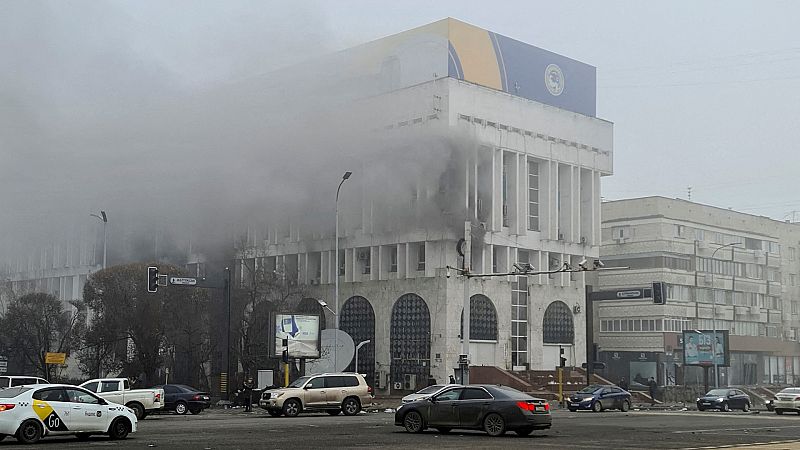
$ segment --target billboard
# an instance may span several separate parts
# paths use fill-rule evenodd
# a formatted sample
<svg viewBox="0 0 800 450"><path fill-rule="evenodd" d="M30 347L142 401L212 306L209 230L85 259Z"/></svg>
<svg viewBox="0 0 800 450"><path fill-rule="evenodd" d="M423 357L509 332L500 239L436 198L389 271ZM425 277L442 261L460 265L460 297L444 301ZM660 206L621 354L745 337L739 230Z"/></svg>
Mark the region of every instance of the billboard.
<svg viewBox="0 0 800 450"><path fill-rule="evenodd" d="M691 366L711 366L716 363L719 366L729 366L729 346L728 331L724 330L683 330L683 344L684 364Z"/></svg>
<svg viewBox="0 0 800 450"><path fill-rule="evenodd" d="M289 357L298 358L310 358L312 359L320 357L320 318L318 315L300 314L292 314L280 313L275 315L275 337L274 356L280 356L284 350L283 343L284 338L288 340L288 351Z"/></svg>

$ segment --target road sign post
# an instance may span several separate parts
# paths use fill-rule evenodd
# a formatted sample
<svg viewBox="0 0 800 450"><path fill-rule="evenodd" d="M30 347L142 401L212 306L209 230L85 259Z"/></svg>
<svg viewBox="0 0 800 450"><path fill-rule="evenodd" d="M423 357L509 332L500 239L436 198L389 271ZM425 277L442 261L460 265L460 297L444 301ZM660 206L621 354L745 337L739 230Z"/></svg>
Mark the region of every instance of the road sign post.
<svg viewBox="0 0 800 450"><path fill-rule="evenodd" d="M169 285L173 285L196 286L198 282L196 278L188 277L169 277Z"/></svg>

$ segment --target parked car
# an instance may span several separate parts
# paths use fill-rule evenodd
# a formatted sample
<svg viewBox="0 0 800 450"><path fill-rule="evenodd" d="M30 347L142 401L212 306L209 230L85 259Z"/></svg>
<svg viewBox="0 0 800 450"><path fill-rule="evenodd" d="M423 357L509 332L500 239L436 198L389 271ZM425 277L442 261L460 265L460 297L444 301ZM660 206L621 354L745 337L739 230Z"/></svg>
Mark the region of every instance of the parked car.
<svg viewBox="0 0 800 450"><path fill-rule="evenodd" d="M289 417L295 417L303 411L325 411L332 415L337 415L341 412L349 416L358 414L364 404L370 404L373 396L371 387L367 385L363 375L354 373L327 373L323 374L300 377L287 387L265 391L259 401L259 406L275 417L282 415Z"/></svg>
<svg viewBox="0 0 800 450"><path fill-rule="evenodd" d="M107 434L113 439L124 439L137 428L137 419L134 413L124 406L106 401L85 389L76 386L53 384L34 384L7 388L0 391L0 441L8 436L15 436L21 443L32 444L38 442L43 436L52 435L74 434L82 441L94 434Z"/></svg>
<svg viewBox="0 0 800 450"><path fill-rule="evenodd" d="M0 389L17 386L27 385L44 384L49 384L49 382L43 378L27 376L0 376Z"/></svg>
<svg viewBox="0 0 800 450"><path fill-rule="evenodd" d="M121 404L126 406L135 412L137 419L141 420L150 412L158 411L163 408L164 392L162 389L131 389L129 380L125 378L104 378L85 381L81 386L98 395L110 402Z"/></svg>
<svg viewBox="0 0 800 450"><path fill-rule="evenodd" d="M435 428L441 433L447 433L454 429L470 429L483 430L492 436L499 436L508 431L513 431L522 436L527 436L535 430L549 429L552 423L548 404L545 400L533 397L509 387L493 385L469 385L449 387L428 398L402 404L397 410L395 416L395 425L404 427L409 433L419 433L428 428Z"/></svg>
<svg viewBox="0 0 800 450"><path fill-rule="evenodd" d="M749 396L740 390L736 389L722 388L724 389L712 389L703 396L696 399L697 407L700 412L709 409L717 409L721 411L728 411L732 409L740 409L744 411L749 411L751 404Z"/></svg>
<svg viewBox="0 0 800 450"><path fill-rule="evenodd" d="M444 385L440 384L435 384L422 389L412 394L408 394L402 398L402 403L409 403L418 400L425 399L447 388L462 385L456 384L448 384Z"/></svg>
<svg viewBox="0 0 800 450"><path fill-rule="evenodd" d="M795 412L800 414L800 388L796 387L787 388L777 393L773 402L774 411L779 415L785 412Z"/></svg>
<svg viewBox="0 0 800 450"><path fill-rule="evenodd" d="M568 409L573 412L580 410L590 410L596 412L600 412L606 409L618 409L624 412L628 411L631 407L631 393L616 386L608 385L590 385L571 395L568 400Z"/></svg>
<svg viewBox="0 0 800 450"><path fill-rule="evenodd" d="M173 411L180 415L184 415L188 412L195 415L210 407L210 396L207 392L203 392L189 386L181 385L168 384L164 385L154 386L154 389L163 389L164 393L164 410Z"/></svg>

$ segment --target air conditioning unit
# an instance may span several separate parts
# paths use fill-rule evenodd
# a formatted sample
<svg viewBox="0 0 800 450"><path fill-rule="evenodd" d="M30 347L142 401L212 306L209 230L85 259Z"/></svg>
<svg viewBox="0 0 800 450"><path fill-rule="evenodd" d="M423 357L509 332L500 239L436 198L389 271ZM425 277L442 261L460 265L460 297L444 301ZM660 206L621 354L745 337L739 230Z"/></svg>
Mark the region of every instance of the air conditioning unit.
<svg viewBox="0 0 800 450"><path fill-rule="evenodd" d="M368 260L370 254L368 249L362 249L357 251L357 259L360 260Z"/></svg>
<svg viewBox="0 0 800 450"><path fill-rule="evenodd" d="M396 390L401 390L403 386L404 385L400 382L396 382L393 384L393 388Z"/></svg>
<svg viewBox="0 0 800 450"><path fill-rule="evenodd" d="M563 241L565 238L563 233L558 233L558 240L559 240Z"/></svg>

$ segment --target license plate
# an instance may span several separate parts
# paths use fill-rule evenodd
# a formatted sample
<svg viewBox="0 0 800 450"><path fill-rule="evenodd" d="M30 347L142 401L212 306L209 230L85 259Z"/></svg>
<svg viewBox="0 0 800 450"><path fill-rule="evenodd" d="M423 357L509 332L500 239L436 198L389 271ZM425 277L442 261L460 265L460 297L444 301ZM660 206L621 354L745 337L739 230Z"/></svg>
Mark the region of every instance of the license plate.
<svg viewBox="0 0 800 450"><path fill-rule="evenodd" d="M702 405L709 405L712 403L708 402L701 402Z"/></svg>
<svg viewBox="0 0 800 450"><path fill-rule="evenodd" d="M570 406L574 406L575 407L579 406L579 403L571 403Z"/></svg>

